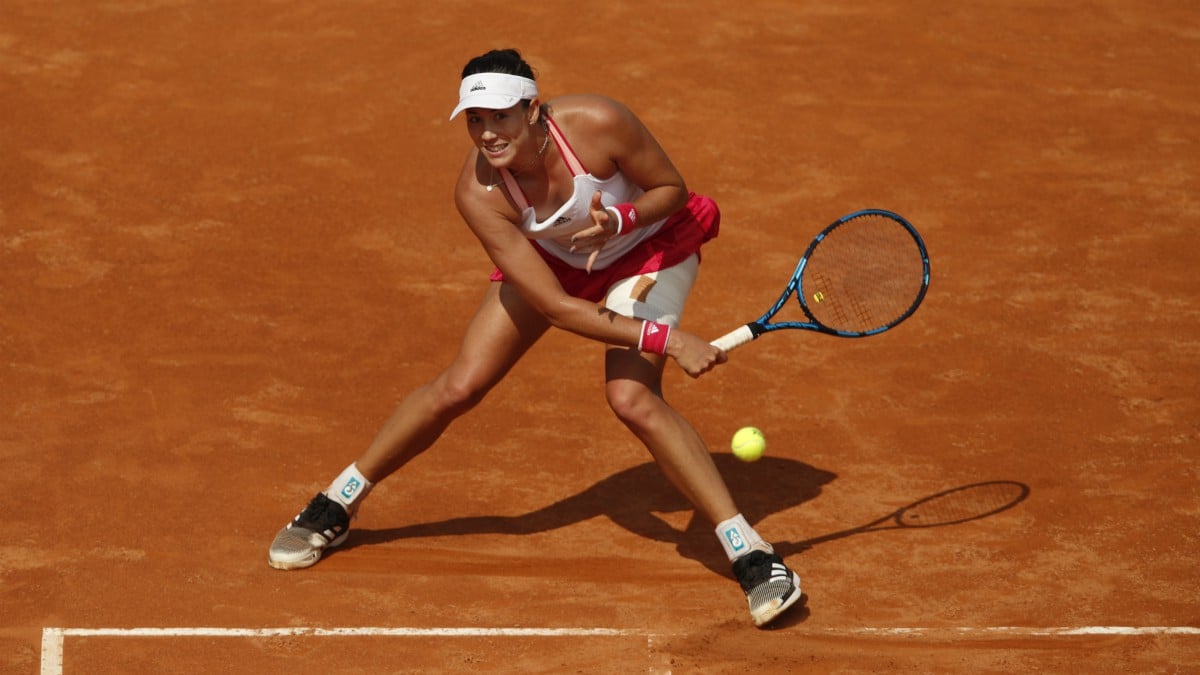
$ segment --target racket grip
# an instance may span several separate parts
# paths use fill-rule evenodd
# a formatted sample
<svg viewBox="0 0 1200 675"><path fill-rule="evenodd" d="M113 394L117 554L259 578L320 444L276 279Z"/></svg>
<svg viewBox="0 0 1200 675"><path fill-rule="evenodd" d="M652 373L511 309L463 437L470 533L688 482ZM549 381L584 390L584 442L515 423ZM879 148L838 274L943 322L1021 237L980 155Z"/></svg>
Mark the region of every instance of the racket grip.
<svg viewBox="0 0 1200 675"><path fill-rule="evenodd" d="M711 342L711 344L727 352L747 343L755 339L756 335L752 331L749 325L744 325Z"/></svg>

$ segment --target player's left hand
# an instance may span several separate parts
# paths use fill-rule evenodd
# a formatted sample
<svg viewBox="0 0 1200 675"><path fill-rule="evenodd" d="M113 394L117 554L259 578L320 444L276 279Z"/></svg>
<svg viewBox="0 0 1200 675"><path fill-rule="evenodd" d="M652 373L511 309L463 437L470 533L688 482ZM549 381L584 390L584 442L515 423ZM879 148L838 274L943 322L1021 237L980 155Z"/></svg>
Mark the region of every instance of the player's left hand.
<svg viewBox="0 0 1200 675"><path fill-rule="evenodd" d="M585 268L589 274L601 249L616 233L616 222L602 204L600 191L595 191L591 201L590 215L594 224L589 227L574 234L571 239L572 245L570 252L585 252L590 253Z"/></svg>

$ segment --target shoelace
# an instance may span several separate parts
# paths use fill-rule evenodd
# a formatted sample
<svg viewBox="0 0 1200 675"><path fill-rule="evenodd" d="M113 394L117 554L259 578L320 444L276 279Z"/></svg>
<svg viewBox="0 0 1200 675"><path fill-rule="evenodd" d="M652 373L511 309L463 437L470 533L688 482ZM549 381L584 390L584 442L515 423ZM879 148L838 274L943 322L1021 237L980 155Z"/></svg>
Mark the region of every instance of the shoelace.
<svg viewBox="0 0 1200 675"><path fill-rule="evenodd" d="M740 584L747 593L762 584L774 581L785 581L790 579L789 571L778 555L754 551L735 563L734 570Z"/></svg>
<svg viewBox="0 0 1200 675"><path fill-rule="evenodd" d="M295 523L306 528L321 531L335 527L341 524L341 520L333 507L334 503L323 494L321 494L311 502L297 517Z"/></svg>

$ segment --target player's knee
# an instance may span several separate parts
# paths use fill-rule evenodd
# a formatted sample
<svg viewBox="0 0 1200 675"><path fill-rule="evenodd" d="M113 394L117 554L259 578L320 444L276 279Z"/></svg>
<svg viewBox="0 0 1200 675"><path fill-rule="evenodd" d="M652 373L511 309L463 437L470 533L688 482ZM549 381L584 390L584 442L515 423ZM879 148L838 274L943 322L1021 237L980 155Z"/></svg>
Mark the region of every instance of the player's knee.
<svg viewBox="0 0 1200 675"><path fill-rule="evenodd" d="M657 394L641 383L629 380L614 380L609 382L606 387L606 398L609 406L619 419L628 426L635 427L645 427L655 405L660 403Z"/></svg>
<svg viewBox="0 0 1200 675"><path fill-rule="evenodd" d="M468 377L457 377L448 373L442 376L436 383L434 401L438 412L442 414L460 415L475 407L483 398L487 391L486 387Z"/></svg>

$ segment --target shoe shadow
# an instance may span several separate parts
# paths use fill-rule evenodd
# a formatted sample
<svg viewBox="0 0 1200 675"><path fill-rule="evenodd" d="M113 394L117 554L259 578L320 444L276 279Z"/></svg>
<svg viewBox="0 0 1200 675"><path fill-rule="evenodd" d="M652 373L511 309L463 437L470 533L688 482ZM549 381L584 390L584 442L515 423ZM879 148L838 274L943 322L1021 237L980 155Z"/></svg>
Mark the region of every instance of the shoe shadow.
<svg viewBox="0 0 1200 675"><path fill-rule="evenodd" d="M673 544L682 556L697 561L718 574L730 576L729 563L714 541L713 526L693 512L684 531L674 527L656 514L693 511L693 507L665 478L655 463L648 462L614 474L583 491L531 512L514 516L475 516L383 529L354 529L341 551L403 539L482 534L530 534L560 528L602 516L631 532L651 540ZM713 458L744 516L753 524L772 514L797 506L818 496L822 486L837 478L834 474L797 461L771 457L748 463L727 454L714 454Z"/></svg>

